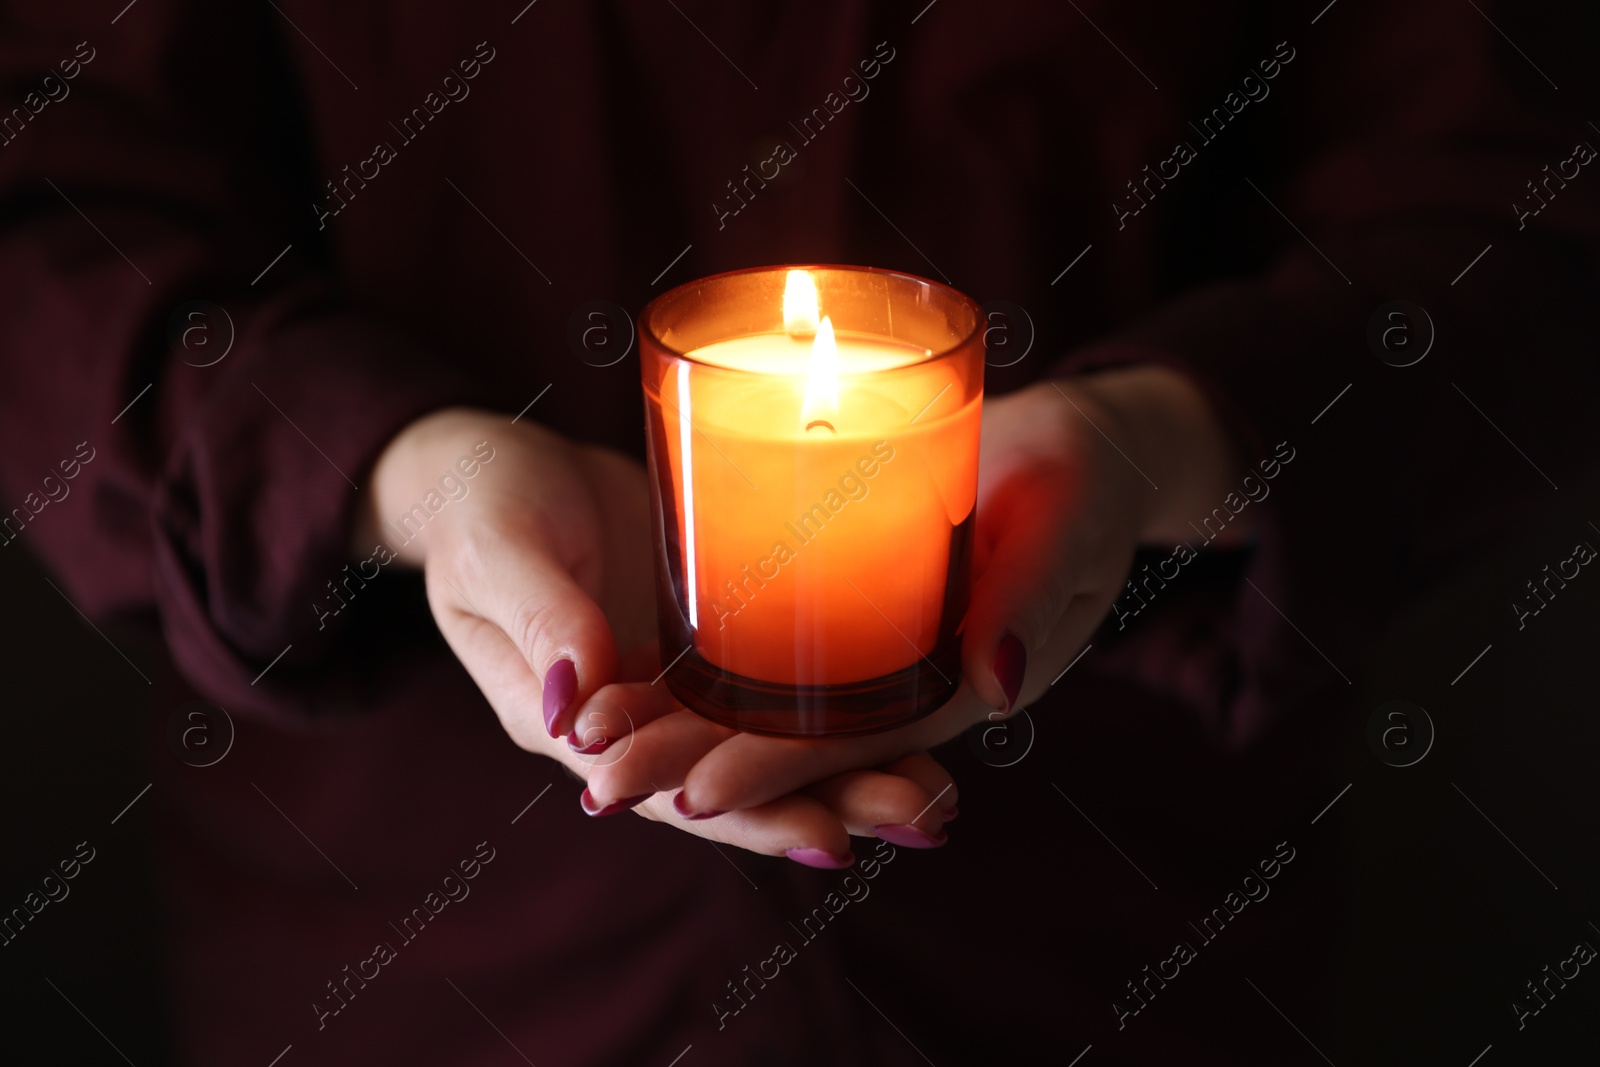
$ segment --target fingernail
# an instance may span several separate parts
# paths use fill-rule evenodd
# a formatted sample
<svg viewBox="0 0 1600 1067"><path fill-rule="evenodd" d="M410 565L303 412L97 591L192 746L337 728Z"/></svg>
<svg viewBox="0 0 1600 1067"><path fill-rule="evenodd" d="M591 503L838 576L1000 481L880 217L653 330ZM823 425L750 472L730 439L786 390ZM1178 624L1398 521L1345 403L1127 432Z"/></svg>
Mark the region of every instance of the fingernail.
<svg viewBox="0 0 1600 1067"><path fill-rule="evenodd" d="M586 786L580 797L580 804L585 813L593 817L605 816L629 809L639 804L654 794L649 793L627 798L620 799L599 807Z"/></svg>
<svg viewBox="0 0 1600 1067"><path fill-rule="evenodd" d="M821 869L843 869L852 866L856 859L848 850L843 856L836 856L824 850L813 848L791 848L786 850L785 855L790 859L805 866Z"/></svg>
<svg viewBox="0 0 1600 1067"><path fill-rule="evenodd" d="M1020 639L1013 634L1007 633L999 644L993 664L994 674L1008 699L1003 711L1011 709L1016 703L1026 668L1026 650Z"/></svg>
<svg viewBox="0 0 1600 1067"><path fill-rule="evenodd" d="M873 827L873 832L879 838L898 846L921 849L936 848L946 843L948 836L942 829L936 837L911 824L886 824Z"/></svg>
<svg viewBox="0 0 1600 1067"><path fill-rule="evenodd" d="M952 821L957 817L959 811L958 806L953 806L943 813L943 821L947 822Z"/></svg>
<svg viewBox="0 0 1600 1067"><path fill-rule="evenodd" d="M548 731L552 737L559 736L556 729L556 723L561 714L565 712L575 696L577 685L575 666L569 659L561 658L551 665L545 677L543 692L543 716Z"/></svg>
<svg viewBox="0 0 1600 1067"><path fill-rule="evenodd" d="M568 735L567 740L570 749L574 752L581 755L595 754L603 751L610 741L609 737L602 735L596 740L586 745L581 746L577 743L580 737L576 730Z"/></svg>
<svg viewBox="0 0 1600 1067"><path fill-rule="evenodd" d="M712 818L725 813L720 811L693 812L686 805L683 799L684 794L681 790L673 797L673 806L680 816L686 820L695 821Z"/></svg>

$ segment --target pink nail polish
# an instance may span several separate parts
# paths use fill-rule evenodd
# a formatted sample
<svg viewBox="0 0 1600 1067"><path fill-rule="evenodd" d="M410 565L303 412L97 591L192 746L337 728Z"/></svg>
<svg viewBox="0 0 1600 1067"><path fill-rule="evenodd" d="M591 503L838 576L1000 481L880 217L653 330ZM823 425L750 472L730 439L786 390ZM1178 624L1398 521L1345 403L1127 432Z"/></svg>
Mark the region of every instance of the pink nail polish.
<svg viewBox="0 0 1600 1067"><path fill-rule="evenodd" d="M835 856L824 850L813 848L792 848L786 850L785 855L790 859L805 866L821 869L843 869L854 865L855 857L848 851L842 856Z"/></svg>
<svg viewBox="0 0 1600 1067"><path fill-rule="evenodd" d="M575 730L567 736L567 744L572 751L581 755L587 755L596 754L603 751L610 742L610 737L602 735L596 740L586 745L578 745L579 735Z"/></svg>
<svg viewBox="0 0 1600 1067"><path fill-rule="evenodd" d="M921 829L911 824L885 824L873 827L874 834L879 838L901 847L924 849L936 848L945 844L949 837L942 829L937 836L930 835Z"/></svg>
<svg viewBox="0 0 1600 1067"><path fill-rule="evenodd" d="M567 710L577 691L577 681L575 667L569 659L562 658L556 661L548 670L544 680L543 697L543 716L547 730L552 737L559 736L556 729L556 723L561 714Z"/></svg>
<svg viewBox="0 0 1600 1067"><path fill-rule="evenodd" d="M580 804L585 813L593 817L599 817L609 815L632 808L647 799L654 794L649 793L617 800L603 806L599 806L586 786L580 797Z"/></svg>
<svg viewBox="0 0 1600 1067"><path fill-rule="evenodd" d="M673 797L673 805L678 814L686 820L695 821L707 819L722 815L725 812L719 811L693 812L687 806L683 799L684 794L681 790Z"/></svg>

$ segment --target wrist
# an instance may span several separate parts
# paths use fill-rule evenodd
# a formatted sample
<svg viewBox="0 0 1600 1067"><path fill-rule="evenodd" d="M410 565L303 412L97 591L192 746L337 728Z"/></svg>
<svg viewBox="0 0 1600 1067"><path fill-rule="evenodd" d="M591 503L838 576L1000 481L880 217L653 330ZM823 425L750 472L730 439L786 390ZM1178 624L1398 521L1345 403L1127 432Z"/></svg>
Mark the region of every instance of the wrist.
<svg viewBox="0 0 1600 1067"><path fill-rule="evenodd" d="M1211 514L1237 486L1243 470L1233 440L1201 389L1188 377L1165 367L1146 365L1104 371L1077 379L1077 383L1113 423L1104 430L1138 471L1137 476L1155 486L1143 499L1137 534L1141 543L1168 544L1186 540L1194 531L1193 520ZM1229 540L1243 539L1251 533L1247 523L1230 526Z"/></svg>

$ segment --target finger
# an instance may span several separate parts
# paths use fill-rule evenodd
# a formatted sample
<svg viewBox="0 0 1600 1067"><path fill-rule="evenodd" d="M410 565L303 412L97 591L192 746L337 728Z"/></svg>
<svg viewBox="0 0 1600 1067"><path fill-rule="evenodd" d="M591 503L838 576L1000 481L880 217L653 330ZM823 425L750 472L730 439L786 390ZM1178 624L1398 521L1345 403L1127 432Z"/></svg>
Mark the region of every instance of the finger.
<svg viewBox="0 0 1600 1067"><path fill-rule="evenodd" d="M559 748L546 734L537 709L541 698L541 684L523 656L498 628L477 615L435 608L441 634L500 720L509 737L523 750L559 756Z"/></svg>
<svg viewBox="0 0 1600 1067"><path fill-rule="evenodd" d="M682 706L665 686L645 683L614 683L603 687L573 712L572 730L567 739L568 745L576 752L584 756L598 755L636 731L663 717L683 710Z"/></svg>
<svg viewBox="0 0 1600 1067"><path fill-rule="evenodd" d="M1034 654L1026 656L1018 700L1008 711L1014 712L1017 708L1036 700L1055 683L1086 649L1086 643L1107 615L1109 601L1112 594L1080 594L1071 600L1049 636Z"/></svg>
<svg viewBox="0 0 1600 1067"><path fill-rule="evenodd" d="M615 675L617 657L611 631L600 608L558 559L542 547L546 542L535 521L502 521L475 525L452 550L438 554L447 562L427 570L430 599L459 613L479 616L498 630L513 645L540 682L540 717L552 738L569 732L575 707Z"/></svg>
<svg viewBox="0 0 1600 1067"><path fill-rule="evenodd" d="M943 824L947 821L944 810L939 805L937 791L931 792L912 779L898 774L872 770L844 772L809 787L804 792L823 803L853 835L877 837L911 847L936 847L946 840Z"/></svg>
<svg viewBox="0 0 1600 1067"><path fill-rule="evenodd" d="M927 752L915 752L877 768L881 772L908 778L915 782L933 797L933 802L947 822L955 817L959 793L953 778L945 768Z"/></svg>
<svg viewBox="0 0 1600 1067"><path fill-rule="evenodd" d="M971 723L982 718L984 705L963 685L954 700L931 715L900 729L858 738L826 739L792 739L737 733L706 753L685 775L682 791L694 810L735 810L754 806L842 772L874 768L912 752L922 751L961 732Z"/></svg>
<svg viewBox="0 0 1600 1067"><path fill-rule="evenodd" d="M679 707L671 714L646 723L623 738L610 743L590 768L588 783L591 796L601 804L621 798L679 788L690 769L707 754L736 736L736 732ZM694 797L682 796L676 799L682 813L707 818L729 809L694 805ZM782 790L740 807L752 807L791 790Z"/></svg>
<svg viewBox="0 0 1600 1067"><path fill-rule="evenodd" d="M634 809L641 815L700 837L765 855L784 856L804 865L827 869L850 867L854 862L848 834L843 824L820 800L801 794L791 794L757 807L701 821L685 821L676 811L669 793L658 793Z"/></svg>
<svg viewBox="0 0 1600 1067"><path fill-rule="evenodd" d="M996 501L980 521L994 522L1002 531L987 565L974 582L963 634L962 663L965 680L984 701L1004 713L1017 708L1030 653L1037 655L1073 599L1075 575L1069 575L1059 561L1059 547L1053 525L1022 513L1028 505L1014 498L1010 501Z"/></svg>

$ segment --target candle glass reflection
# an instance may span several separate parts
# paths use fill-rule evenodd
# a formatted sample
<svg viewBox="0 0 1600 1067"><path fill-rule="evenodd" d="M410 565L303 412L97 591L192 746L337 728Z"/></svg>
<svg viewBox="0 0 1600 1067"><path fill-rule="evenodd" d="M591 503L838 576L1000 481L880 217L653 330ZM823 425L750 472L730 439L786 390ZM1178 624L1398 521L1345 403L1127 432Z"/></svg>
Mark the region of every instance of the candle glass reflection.
<svg viewBox="0 0 1600 1067"><path fill-rule="evenodd" d="M665 293L642 311L639 331L650 465L663 681L685 705L709 719L745 731L791 736L837 736L887 730L929 713L951 699L960 683L959 628L967 606L982 400L982 309L948 286L913 276L857 266L762 267L702 279Z"/></svg>

